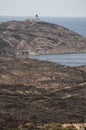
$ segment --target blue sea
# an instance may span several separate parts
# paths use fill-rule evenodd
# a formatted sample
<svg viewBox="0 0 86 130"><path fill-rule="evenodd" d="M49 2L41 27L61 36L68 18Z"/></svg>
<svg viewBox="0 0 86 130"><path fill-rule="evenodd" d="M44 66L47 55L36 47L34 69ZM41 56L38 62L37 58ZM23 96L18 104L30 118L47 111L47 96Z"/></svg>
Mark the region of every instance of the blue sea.
<svg viewBox="0 0 86 130"><path fill-rule="evenodd" d="M40 17L40 20L43 21L54 23L65 27L85 37L86 37L86 17ZM77 66L86 65L86 53L81 53L77 54L65 54L49 55L44 55L34 56L30 56L28 57L33 58L41 60L45 60L58 63L65 65L72 66ZM20 17L16 16L18 17L11 16L7 17L9 16L0 16L0 22L4 22L12 20L23 21L27 19L34 19L34 17Z"/></svg>
<svg viewBox="0 0 86 130"><path fill-rule="evenodd" d="M43 55L31 56L27 56L32 59L36 59L41 60L54 62L59 63L63 65L72 66L79 66L86 65L86 53L77 53L73 54L62 54L48 55Z"/></svg>

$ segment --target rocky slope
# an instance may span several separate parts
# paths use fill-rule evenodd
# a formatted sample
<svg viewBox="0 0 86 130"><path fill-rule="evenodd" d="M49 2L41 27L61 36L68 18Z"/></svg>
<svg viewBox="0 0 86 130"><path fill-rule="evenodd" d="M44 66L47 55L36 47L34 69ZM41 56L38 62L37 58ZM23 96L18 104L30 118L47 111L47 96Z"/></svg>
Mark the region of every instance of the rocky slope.
<svg viewBox="0 0 86 130"><path fill-rule="evenodd" d="M67 123L75 120L75 122L80 122L83 118L85 122L86 120L86 66L78 67L70 67L64 66L54 63L43 61L33 60L29 59L25 59L10 57L6 57L0 56L0 129L2 128L5 130L7 130L7 128L15 127L26 122L27 123L31 117L36 117L37 123L43 123L54 122Z"/></svg>
<svg viewBox="0 0 86 130"><path fill-rule="evenodd" d="M38 124L43 123L54 122L67 123L71 121L80 122L83 120L86 122L86 109L85 111L86 105L86 66L78 67L69 67L54 63L43 61L19 58L19 56L27 56L28 54L32 55L45 54L66 53L79 52L86 52L86 38L79 35L65 28L58 25L53 24L40 21L35 21L27 20L22 22L18 21L13 21L0 23L0 129L8 130L6 128L12 128L29 121L32 117L36 118Z"/></svg>
<svg viewBox="0 0 86 130"><path fill-rule="evenodd" d="M24 55L31 54L29 55L47 54L64 53L82 52L86 52L86 38L79 35L80 34L75 33L72 31L68 30L68 29L61 26L45 22L32 20L28 20L24 21L12 21L0 23L0 53L3 54L11 54L19 56Z"/></svg>

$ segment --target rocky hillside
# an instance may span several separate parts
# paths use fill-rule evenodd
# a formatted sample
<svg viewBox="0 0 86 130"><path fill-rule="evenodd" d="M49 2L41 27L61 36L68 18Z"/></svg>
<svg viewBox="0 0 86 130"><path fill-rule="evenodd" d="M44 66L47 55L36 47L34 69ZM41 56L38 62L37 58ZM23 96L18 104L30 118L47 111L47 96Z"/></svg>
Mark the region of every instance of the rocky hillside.
<svg viewBox="0 0 86 130"><path fill-rule="evenodd" d="M25 21L12 21L0 23L0 53L3 54L11 54L19 56L24 55L31 54L29 55L47 54L64 53L84 52L86 52L86 38L72 31L68 30L68 29L58 25L45 22L32 20L27 20Z"/></svg>
<svg viewBox="0 0 86 130"><path fill-rule="evenodd" d="M0 56L0 128L7 130L7 128L12 128L29 121L31 117L35 117L37 121L37 123L44 123L55 122L66 123L74 121L76 122L80 122L84 119L85 122L86 120L86 66L80 67L69 67L50 62L42 61L27 59L16 58L10 57L6 57Z"/></svg>

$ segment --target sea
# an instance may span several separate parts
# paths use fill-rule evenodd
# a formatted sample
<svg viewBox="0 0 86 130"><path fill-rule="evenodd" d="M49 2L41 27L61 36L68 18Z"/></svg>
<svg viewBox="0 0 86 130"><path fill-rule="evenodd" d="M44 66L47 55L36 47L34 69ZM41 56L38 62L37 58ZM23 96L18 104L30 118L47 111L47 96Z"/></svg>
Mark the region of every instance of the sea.
<svg viewBox="0 0 86 130"><path fill-rule="evenodd" d="M65 27L66 28L67 28L83 36L84 37L86 37L86 17L39 17L41 21L44 21L60 25ZM79 66L86 65L86 53L78 53L74 54L63 54L47 55L31 56L27 56L30 58L36 59L49 61L59 63L64 65L73 66ZM4 22L13 20L22 21L23 21L27 19L35 19L35 17L29 16L21 16L23 17L19 16L0 16L0 22Z"/></svg>

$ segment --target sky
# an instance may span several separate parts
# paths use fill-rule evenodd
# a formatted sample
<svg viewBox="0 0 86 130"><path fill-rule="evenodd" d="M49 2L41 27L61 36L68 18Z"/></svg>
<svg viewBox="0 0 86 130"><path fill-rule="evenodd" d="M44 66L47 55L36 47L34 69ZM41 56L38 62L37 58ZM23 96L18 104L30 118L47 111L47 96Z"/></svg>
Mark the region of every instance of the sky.
<svg viewBox="0 0 86 130"><path fill-rule="evenodd" d="M86 17L86 0L0 0L0 16L35 16L35 14L39 14L37 15L41 16L58 17Z"/></svg>

